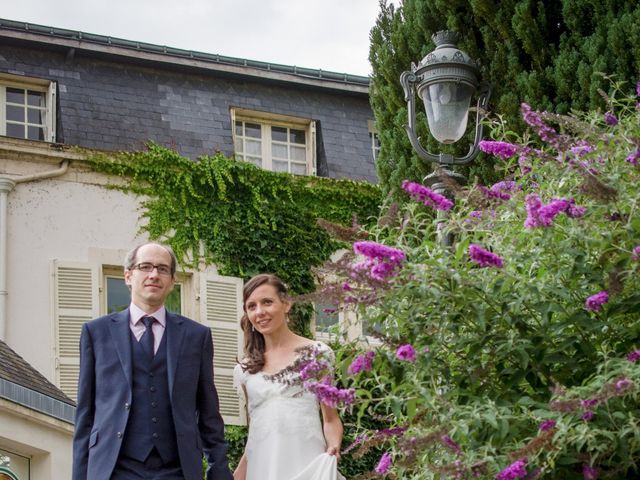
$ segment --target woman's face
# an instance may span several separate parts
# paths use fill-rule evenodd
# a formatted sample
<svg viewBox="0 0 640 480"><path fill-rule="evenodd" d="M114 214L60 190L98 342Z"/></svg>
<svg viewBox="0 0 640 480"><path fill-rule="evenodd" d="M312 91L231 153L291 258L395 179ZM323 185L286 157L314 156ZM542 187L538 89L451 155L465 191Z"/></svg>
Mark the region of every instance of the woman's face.
<svg viewBox="0 0 640 480"><path fill-rule="evenodd" d="M264 335L274 333L287 325L286 318L291 306L290 303L281 300L275 287L268 284L263 284L255 289L248 298L245 303L245 310L249 320L255 329Z"/></svg>

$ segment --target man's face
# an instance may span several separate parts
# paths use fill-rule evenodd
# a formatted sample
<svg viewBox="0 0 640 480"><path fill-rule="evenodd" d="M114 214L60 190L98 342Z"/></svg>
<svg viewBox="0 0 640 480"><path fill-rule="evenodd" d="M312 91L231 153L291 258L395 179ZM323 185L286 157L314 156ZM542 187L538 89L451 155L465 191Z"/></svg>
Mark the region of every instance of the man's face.
<svg viewBox="0 0 640 480"><path fill-rule="evenodd" d="M152 244L147 244L138 249L135 261L135 265L131 270L125 270L124 274L125 278L125 283L131 288L131 296L133 303L146 312L151 313L161 307L175 284L175 279L173 275L169 274L160 274L156 267L150 272L144 272L135 267L136 266L145 263L152 264L156 266L164 266L170 269L171 263L171 258L169 253L161 246Z"/></svg>

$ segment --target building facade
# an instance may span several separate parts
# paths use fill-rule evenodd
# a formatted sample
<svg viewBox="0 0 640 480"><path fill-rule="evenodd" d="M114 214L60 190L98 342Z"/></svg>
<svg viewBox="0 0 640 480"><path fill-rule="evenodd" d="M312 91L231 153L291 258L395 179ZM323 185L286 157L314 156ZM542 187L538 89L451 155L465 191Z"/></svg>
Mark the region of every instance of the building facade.
<svg viewBox="0 0 640 480"><path fill-rule="evenodd" d="M173 148L190 159L219 152L267 169L295 174L376 181L374 159L376 140L368 97L368 78L199 53L0 19L0 340L71 402L75 397L79 363L78 344L81 325L92 318L128 306L129 298L123 279L123 258L129 248L147 239L140 233L140 198L106 187L122 180L92 172L78 147L102 151L142 150L149 140ZM215 266L201 264L199 269L181 271L169 307L210 327L214 338L216 383L225 420L232 424L243 424L243 410L232 384L232 369L241 353L242 339L237 325L241 314L242 279L219 276ZM30 418L50 415L17 403L10 421L0 421L0 460L5 451L23 463L19 479L62 479L70 464L71 425L59 419L36 423L59 436L67 447L47 453L46 444L29 447ZM16 403L14 398L0 396L0 402ZM59 454L68 447L69 455Z"/></svg>

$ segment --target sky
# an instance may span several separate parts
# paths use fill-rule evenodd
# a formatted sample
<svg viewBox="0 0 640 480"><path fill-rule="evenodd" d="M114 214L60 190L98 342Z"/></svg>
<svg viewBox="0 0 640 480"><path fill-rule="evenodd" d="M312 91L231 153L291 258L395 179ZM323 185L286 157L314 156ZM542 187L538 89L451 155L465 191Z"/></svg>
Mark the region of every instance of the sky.
<svg viewBox="0 0 640 480"><path fill-rule="evenodd" d="M307 68L366 76L372 73L368 58L369 46L369 32L374 25L379 9L379 0L19 0L15 1L1 0L0 18L90 33L208 53Z"/></svg>

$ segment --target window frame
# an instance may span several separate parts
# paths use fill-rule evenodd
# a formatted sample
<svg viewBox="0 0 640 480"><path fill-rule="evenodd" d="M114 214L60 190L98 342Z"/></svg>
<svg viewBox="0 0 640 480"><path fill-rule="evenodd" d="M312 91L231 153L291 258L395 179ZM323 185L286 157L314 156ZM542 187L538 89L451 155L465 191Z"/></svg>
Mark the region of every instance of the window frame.
<svg viewBox="0 0 640 480"><path fill-rule="evenodd" d="M33 141L56 142L56 98L57 90L55 82L43 79L34 78L2 73L0 73L0 136L6 136L6 128L7 124L6 113L6 108L7 104L6 93L6 88L14 88L28 91L28 90L40 92L45 94L44 117L44 121L40 124L43 129L43 140L29 139L28 136L22 137L7 137ZM25 121L19 124L29 126L28 117Z"/></svg>
<svg viewBox="0 0 640 480"><path fill-rule="evenodd" d="M288 156L287 160L288 169L287 173L298 175L306 175L313 176L317 175L316 156L316 130L315 121L308 119L279 114L251 110L234 107L230 107L234 156L238 160L256 164L246 159L246 155L245 143L246 134L239 137L236 132L236 122L250 123L260 125L260 131L261 150L260 157L261 163L260 168L274 172L273 165L274 158L272 146L274 142L272 138L272 127L287 128L289 138L285 141L274 141L280 144L285 144L288 148ZM301 130L305 132L305 174L299 174L291 172L291 163L298 163L291 158L290 150L291 146L302 145L291 142L290 129ZM238 154L236 146L241 139L243 143L243 151Z"/></svg>

